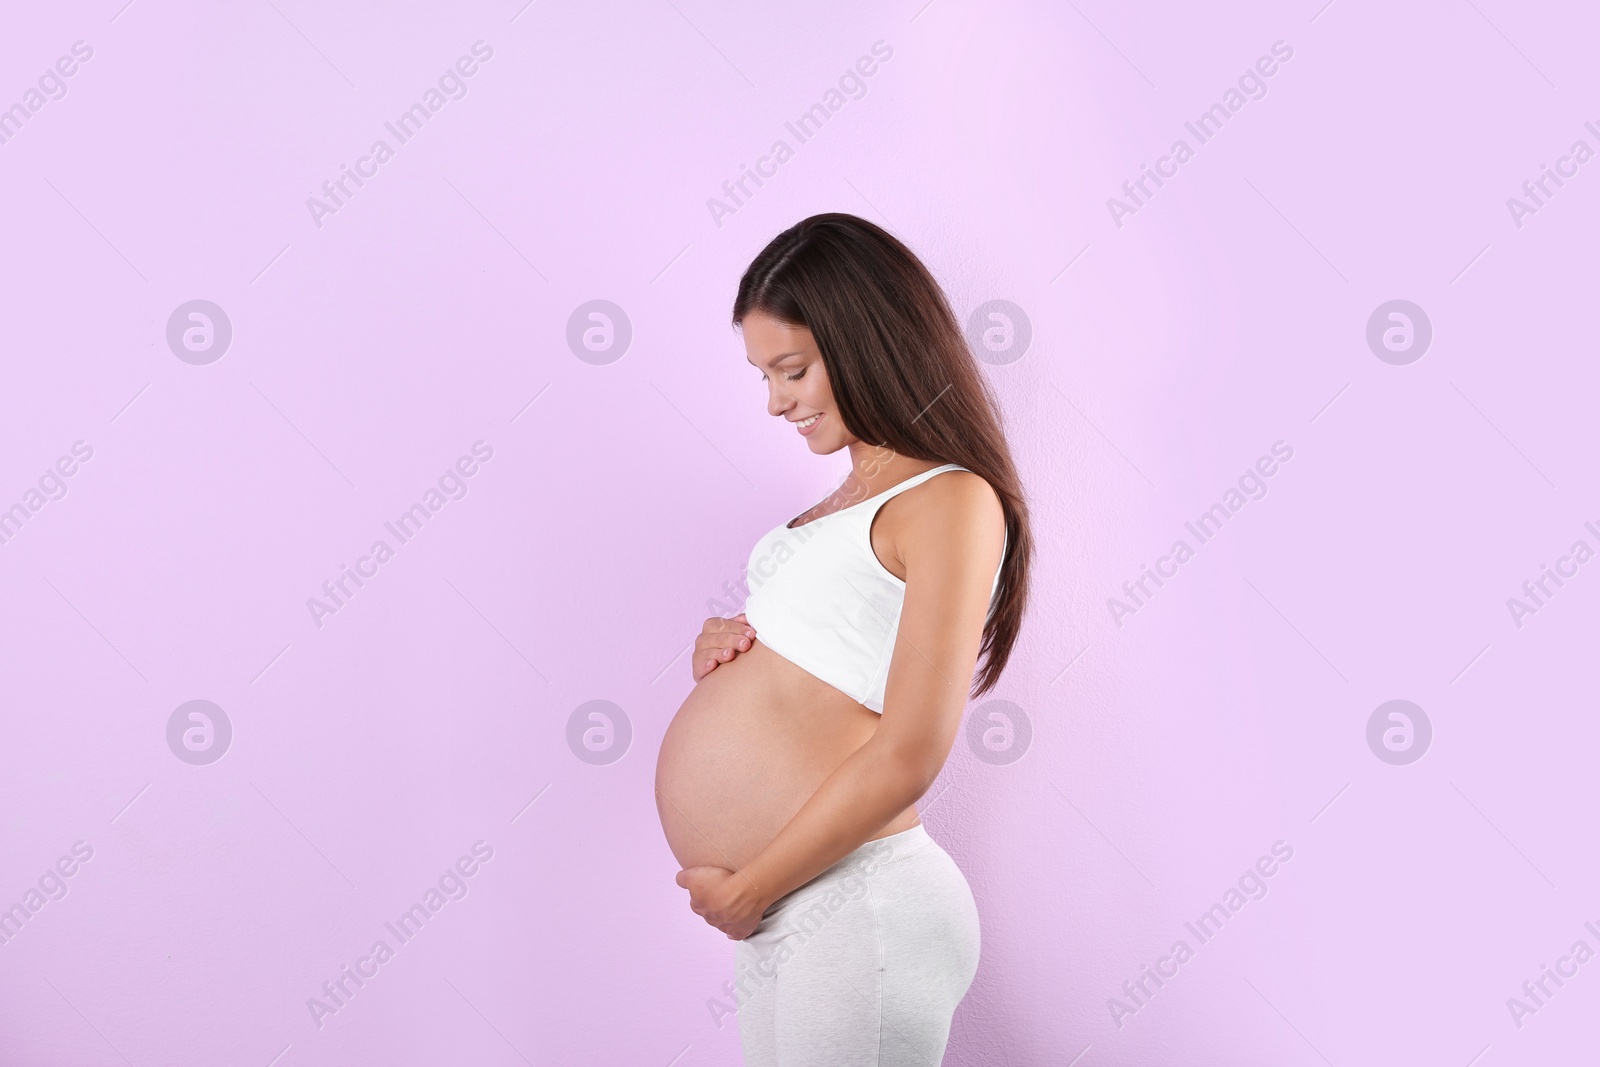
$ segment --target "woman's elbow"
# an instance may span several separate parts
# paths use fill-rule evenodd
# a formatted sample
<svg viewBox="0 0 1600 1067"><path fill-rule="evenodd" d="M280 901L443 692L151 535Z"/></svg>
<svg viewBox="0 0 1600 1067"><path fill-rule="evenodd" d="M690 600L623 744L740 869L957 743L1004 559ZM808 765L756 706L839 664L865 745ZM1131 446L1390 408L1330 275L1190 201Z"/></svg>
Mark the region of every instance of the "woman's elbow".
<svg viewBox="0 0 1600 1067"><path fill-rule="evenodd" d="M879 768L886 780L891 782L908 797L908 804L922 797L932 785L944 767L945 755L930 750L928 746L916 745L893 745L885 744L879 758Z"/></svg>

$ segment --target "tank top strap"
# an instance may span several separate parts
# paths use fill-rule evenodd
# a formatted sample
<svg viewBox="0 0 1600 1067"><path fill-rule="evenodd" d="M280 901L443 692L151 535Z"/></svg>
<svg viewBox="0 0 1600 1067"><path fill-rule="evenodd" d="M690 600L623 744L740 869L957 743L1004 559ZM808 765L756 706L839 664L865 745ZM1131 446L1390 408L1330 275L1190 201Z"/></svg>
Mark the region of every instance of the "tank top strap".
<svg viewBox="0 0 1600 1067"><path fill-rule="evenodd" d="M913 476L878 494L865 503L870 503L872 507L864 509L871 516L890 499L902 492L911 489L938 474L951 470L966 470L968 469L956 463L947 463Z"/></svg>

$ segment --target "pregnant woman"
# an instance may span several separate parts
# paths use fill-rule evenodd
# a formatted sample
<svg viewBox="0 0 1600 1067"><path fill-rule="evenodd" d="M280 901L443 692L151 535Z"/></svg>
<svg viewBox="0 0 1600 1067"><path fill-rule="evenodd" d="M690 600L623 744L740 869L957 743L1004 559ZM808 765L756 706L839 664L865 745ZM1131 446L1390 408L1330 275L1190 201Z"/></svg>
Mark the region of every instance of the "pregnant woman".
<svg viewBox="0 0 1600 1067"><path fill-rule="evenodd" d="M749 558L746 611L731 619L709 618L693 648L694 687L663 736L656 774L657 809L694 911L737 943L733 993L744 1056L751 1067L838 1067L939 1064L955 1009L974 979L980 943L977 911L966 880L949 855L924 831L915 806L944 767L968 699L994 687L1015 645L1026 603L1032 541L1025 502L991 394L934 277L898 239L865 220L841 213L808 218L772 240L742 277L731 317L766 388L768 412L791 423L814 455L848 450L853 468L835 493L760 539Z"/></svg>

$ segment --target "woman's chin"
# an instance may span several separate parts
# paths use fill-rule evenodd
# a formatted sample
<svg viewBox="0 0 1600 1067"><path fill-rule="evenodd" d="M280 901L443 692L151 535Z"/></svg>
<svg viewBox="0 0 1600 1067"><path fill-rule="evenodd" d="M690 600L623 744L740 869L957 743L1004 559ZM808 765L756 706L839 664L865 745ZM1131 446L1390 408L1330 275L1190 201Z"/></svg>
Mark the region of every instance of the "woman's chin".
<svg viewBox="0 0 1600 1067"><path fill-rule="evenodd" d="M814 434L806 438L807 446L816 455L827 455L837 451L844 445L833 439L832 435L824 435Z"/></svg>

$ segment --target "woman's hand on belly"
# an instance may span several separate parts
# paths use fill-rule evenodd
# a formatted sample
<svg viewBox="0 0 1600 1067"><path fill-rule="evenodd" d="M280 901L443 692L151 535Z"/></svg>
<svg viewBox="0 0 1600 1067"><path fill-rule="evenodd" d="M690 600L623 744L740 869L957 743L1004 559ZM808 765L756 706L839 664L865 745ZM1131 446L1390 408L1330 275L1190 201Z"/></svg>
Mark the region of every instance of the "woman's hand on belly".
<svg viewBox="0 0 1600 1067"><path fill-rule="evenodd" d="M713 866L697 866L681 870L676 877L677 885L690 890L690 909L734 940L743 940L756 930L770 901L764 900L748 880L736 872Z"/></svg>
<svg viewBox="0 0 1600 1067"><path fill-rule="evenodd" d="M701 633L695 641L691 664L694 681L697 683L719 665L732 660L738 653L747 651L752 647L755 635L744 614L740 613L731 619L716 617L706 619Z"/></svg>

